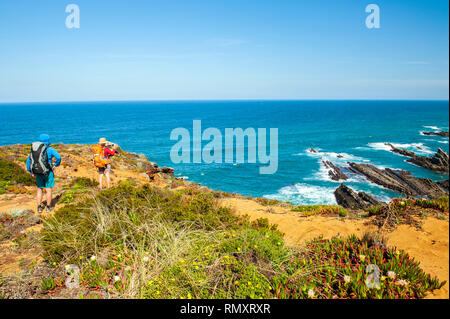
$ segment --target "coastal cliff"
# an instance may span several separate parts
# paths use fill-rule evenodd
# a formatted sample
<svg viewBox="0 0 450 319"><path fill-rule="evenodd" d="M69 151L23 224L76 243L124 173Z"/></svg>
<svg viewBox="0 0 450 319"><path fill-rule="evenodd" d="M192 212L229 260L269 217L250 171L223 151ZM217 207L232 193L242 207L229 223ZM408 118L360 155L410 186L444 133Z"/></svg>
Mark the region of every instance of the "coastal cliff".
<svg viewBox="0 0 450 319"><path fill-rule="evenodd" d="M425 296L448 298L448 244L448 200L398 203L399 216L408 216L391 225L392 218L382 215L381 203L366 194L355 194L345 188L340 190L365 205L345 208L331 205L302 206L260 198L254 198L213 190L173 176L173 169L160 167L142 155L121 151L113 161L112 188L100 192L97 188L97 172L91 161L89 145L58 145L53 145L63 157L62 166L56 169L55 212L42 215L36 215L33 181L24 169L30 146L16 145L0 147L1 174L0 189L0 296L4 298L313 298L421 298ZM382 290L369 290L358 279L365 275L365 265L383 251L387 253L386 262L378 260L386 278ZM404 260L409 272L419 276L420 280L401 276L403 270L397 269L395 278L387 277L389 263ZM75 288L68 288L68 264L75 264L80 270L80 285ZM298 270L308 268L310 275L297 277ZM381 222L389 221L391 227L386 230ZM348 271L350 275L346 278L339 275ZM334 260L337 253L343 260ZM329 261L326 268L322 261Z"/></svg>

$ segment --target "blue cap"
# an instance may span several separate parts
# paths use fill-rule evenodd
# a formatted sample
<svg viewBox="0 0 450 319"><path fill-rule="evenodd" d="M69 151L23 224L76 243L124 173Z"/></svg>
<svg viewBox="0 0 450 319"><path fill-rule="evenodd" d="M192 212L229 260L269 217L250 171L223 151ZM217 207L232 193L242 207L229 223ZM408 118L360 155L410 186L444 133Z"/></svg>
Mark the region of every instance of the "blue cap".
<svg viewBox="0 0 450 319"><path fill-rule="evenodd" d="M47 145L49 145L50 144L50 140L49 135L45 134L41 134L39 137L39 141Z"/></svg>

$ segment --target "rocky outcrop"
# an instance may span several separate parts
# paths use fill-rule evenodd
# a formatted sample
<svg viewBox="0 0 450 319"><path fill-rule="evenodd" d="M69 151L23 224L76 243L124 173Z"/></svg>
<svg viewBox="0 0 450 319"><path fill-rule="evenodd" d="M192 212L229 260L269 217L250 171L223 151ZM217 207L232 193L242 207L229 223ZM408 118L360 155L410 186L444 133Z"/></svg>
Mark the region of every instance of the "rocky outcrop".
<svg viewBox="0 0 450 319"><path fill-rule="evenodd" d="M344 173L342 172L340 168L329 161L323 160L322 163L323 163L325 167L329 169L328 174L332 180L336 181L343 180L347 180L348 178L348 176Z"/></svg>
<svg viewBox="0 0 450 319"><path fill-rule="evenodd" d="M174 174L174 169L170 167L162 167L161 169L160 167L160 172L165 174L172 175Z"/></svg>
<svg viewBox="0 0 450 319"><path fill-rule="evenodd" d="M423 131L422 134L425 135L430 136L434 136L449 137L449 132L447 131L443 131L427 132Z"/></svg>
<svg viewBox="0 0 450 319"><path fill-rule="evenodd" d="M449 192L449 180L447 179L448 180L438 181L437 184L439 185L448 192Z"/></svg>
<svg viewBox="0 0 450 319"><path fill-rule="evenodd" d="M337 203L343 207L349 209L365 209L372 206L383 205L384 203L377 200L369 194L362 192L357 193L350 188L343 184L341 184L335 191L334 193Z"/></svg>
<svg viewBox="0 0 450 319"><path fill-rule="evenodd" d="M398 148L394 147L393 145L389 143L386 143L384 144L390 147L391 147L391 151L395 153L397 153L404 156L411 157L415 157L417 156L414 152Z"/></svg>
<svg viewBox="0 0 450 319"><path fill-rule="evenodd" d="M406 161L414 164L434 171L440 173L449 173L449 156L446 152L439 148L437 153L432 157L420 156L416 156Z"/></svg>
<svg viewBox="0 0 450 319"><path fill-rule="evenodd" d="M406 150L394 147L391 143L384 143L391 147L391 151L402 155L411 158L406 161L414 164L434 171L440 173L449 173L449 155L443 150L440 147L433 157L419 156L413 152Z"/></svg>
<svg viewBox="0 0 450 319"><path fill-rule="evenodd" d="M349 162L350 170L355 173L365 176L370 181L379 185L408 196L425 196L431 198L436 198L445 195L446 193L438 184L429 179L423 178L419 178L412 176L410 172L399 170L394 170L387 168L381 169L369 164L360 164Z"/></svg>
<svg viewBox="0 0 450 319"><path fill-rule="evenodd" d="M157 163L149 161L147 157L143 154L129 153L127 153L128 157L130 157L135 163L135 167L141 171L145 172L145 174L151 179L149 180L154 180L155 175L159 173L170 175L174 175L174 169L170 167L159 167ZM144 177L144 175L140 176Z"/></svg>

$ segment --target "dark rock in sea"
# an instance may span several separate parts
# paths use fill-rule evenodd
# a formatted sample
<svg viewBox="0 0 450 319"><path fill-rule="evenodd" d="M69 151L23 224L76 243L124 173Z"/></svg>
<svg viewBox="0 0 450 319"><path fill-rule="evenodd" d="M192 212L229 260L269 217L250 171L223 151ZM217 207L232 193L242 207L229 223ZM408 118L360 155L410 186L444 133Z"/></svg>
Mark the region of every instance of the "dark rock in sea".
<svg viewBox="0 0 450 319"><path fill-rule="evenodd" d="M390 147L391 147L391 151L395 153L397 153L404 156L411 157L415 157L417 156L414 152L398 148L394 147L393 145L389 143L386 143L384 144Z"/></svg>
<svg viewBox="0 0 450 319"><path fill-rule="evenodd" d="M350 188L343 184L341 184L335 191L334 193L337 203L343 207L349 209L365 209L372 206L383 205L384 203L377 200L370 195L366 193L362 192L356 193Z"/></svg>
<svg viewBox="0 0 450 319"><path fill-rule="evenodd" d="M448 180L438 181L437 184L439 185L443 188L448 192L449 192L449 180L447 179Z"/></svg>
<svg viewBox="0 0 450 319"><path fill-rule="evenodd" d="M429 136L434 136L449 137L449 133L448 131L444 131L428 132L424 132L426 131L422 132L422 134Z"/></svg>
<svg viewBox="0 0 450 319"><path fill-rule="evenodd" d="M392 152L400 154L411 158L406 161L414 164L434 171L440 173L449 173L449 156L443 149L439 148L436 154L432 157L423 156L419 156L413 152L408 150L400 149L395 147L389 143L384 143L391 147Z"/></svg>
<svg viewBox="0 0 450 319"><path fill-rule="evenodd" d="M312 148L311 147L308 151L312 153L316 153L318 152L314 149Z"/></svg>
<svg viewBox="0 0 450 319"><path fill-rule="evenodd" d="M340 168L335 165L332 162L324 160L321 162L323 163L325 167L329 169L328 173L332 180L338 181L341 180L347 180L348 178L348 176L342 172Z"/></svg>
<svg viewBox="0 0 450 319"><path fill-rule="evenodd" d="M425 196L431 198L436 198L445 195L446 193L438 184L429 179L423 178L419 178L412 176L410 172L399 170L394 170L387 168L381 169L369 164L360 164L349 162L350 170L355 173L365 176L369 180L377 184L387 188L408 196Z"/></svg>
<svg viewBox="0 0 450 319"><path fill-rule="evenodd" d="M449 155L443 149L439 148L437 153L432 157L420 156L416 156L406 161L414 164L434 171L440 173L449 173Z"/></svg>

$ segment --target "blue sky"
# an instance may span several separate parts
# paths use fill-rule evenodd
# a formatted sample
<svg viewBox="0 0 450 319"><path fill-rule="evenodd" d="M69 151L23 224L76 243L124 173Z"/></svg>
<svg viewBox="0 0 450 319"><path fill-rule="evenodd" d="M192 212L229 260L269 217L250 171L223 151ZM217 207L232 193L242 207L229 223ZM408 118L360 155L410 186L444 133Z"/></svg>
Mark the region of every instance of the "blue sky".
<svg viewBox="0 0 450 319"><path fill-rule="evenodd" d="M449 77L449 5L447 0L366 0L267 1L261 0L166 0L162 1L44 0L1 0L0 5L0 102L111 100L223 99L448 99ZM371 3L378 4L381 12L381 29L368 29L365 25L366 14L365 7ZM66 29L66 5L71 3L77 4L80 9L80 29Z"/></svg>

